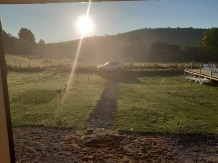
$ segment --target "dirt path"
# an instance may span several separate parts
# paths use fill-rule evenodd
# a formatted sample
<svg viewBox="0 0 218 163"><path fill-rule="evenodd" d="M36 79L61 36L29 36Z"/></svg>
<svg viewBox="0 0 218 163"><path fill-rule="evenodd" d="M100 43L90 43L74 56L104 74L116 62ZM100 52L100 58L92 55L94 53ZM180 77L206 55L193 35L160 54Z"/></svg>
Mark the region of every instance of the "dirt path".
<svg viewBox="0 0 218 163"><path fill-rule="evenodd" d="M106 87L101 96L101 100L100 100L91 117L89 121L88 128L91 129L95 129L99 128L110 129L114 126L115 120L115 119L114 115L117 110L116 103L116 82L115 82L112 80L108 80Z"/></svg>

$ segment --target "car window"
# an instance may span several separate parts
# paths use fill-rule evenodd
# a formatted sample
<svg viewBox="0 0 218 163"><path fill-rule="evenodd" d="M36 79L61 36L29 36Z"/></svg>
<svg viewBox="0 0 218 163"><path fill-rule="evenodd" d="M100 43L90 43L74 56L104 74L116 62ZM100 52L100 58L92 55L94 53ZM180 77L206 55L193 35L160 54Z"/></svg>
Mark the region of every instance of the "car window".
<svg viewBox="0 0 218 163"><path fill-rule="evenodd" d="M111 65L117 65L119 63L115 62L112 62Z"/></svg>
<svg viewBox="0 0 218 163"><path fill-rule="evenodd" d="M110 62L108 62L103 65L110 65Z"/></svg>

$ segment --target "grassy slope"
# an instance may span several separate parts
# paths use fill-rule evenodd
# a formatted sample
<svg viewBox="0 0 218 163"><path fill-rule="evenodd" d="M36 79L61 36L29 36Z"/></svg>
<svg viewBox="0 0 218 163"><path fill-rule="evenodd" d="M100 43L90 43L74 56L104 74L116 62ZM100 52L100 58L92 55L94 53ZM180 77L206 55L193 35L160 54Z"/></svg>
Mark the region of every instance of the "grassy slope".
<svg viewBox="0 0 218 163"><path fill-rule="evenodd" d="M78 77L74 76L73 78L73 82L67 86L67 92L63 94L62 100L62 104L60 107L60 97L55 91L58 89L64 89L69 74L62 72L53 72L31 73L16 73L10 72L8 78L9 94L13 126L24 126L28 125L52 127L62 127L66 128L70 127L75 128L82 129L86 128L87 121L96 105L105 86L106 80L94 75L88 77L88 75L79 75Z"/></svg>
<svg viewBox="0 0 218 163"><path fill-rule="evenodd" d="M150 132L173 133L218 133L218 121L217 117L218 113L218 99L217 101L218 94L217 87L206 85L202 85L186 81L184 76L177 76L175 77L152 77L138 78L140 83L119 83L118 87L117 102L118 109L116 129Z"/></svg>

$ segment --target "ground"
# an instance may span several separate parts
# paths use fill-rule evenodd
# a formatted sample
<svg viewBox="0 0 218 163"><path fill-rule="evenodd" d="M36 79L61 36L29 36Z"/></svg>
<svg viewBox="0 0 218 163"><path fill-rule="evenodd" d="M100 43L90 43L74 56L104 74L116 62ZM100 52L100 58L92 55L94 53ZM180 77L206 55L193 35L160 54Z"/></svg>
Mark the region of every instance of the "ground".
<svg viewBox="0 0 218 163"><path fill-rule="evenodd" d="M18 127L14 128L13 127L16 161L18 163L78 163L83 162L104 163L133 163L156 162L179 162L183 163L186 162L195 163L193 162L211 163L218 162L217 148L214 144L215 139L211 139L209 144L205 139L184 135L162 135L158 134L154 135L144 134L99 129L97 130L81 130L79 131L63 129L52 129L40 127Z"/></svg>
<svg viewBox="0 0 218 163"><path fill-rule="evenodd" d="M13 127L16 162L19 163L71 163L90 162L97 163L133 163L156 162L191 162L209 162L207 163L218 162L218 152L217 143L218 141L216 136L189 135L185 135L149 133L135 133L132 131L116 131L112 130L115 123L114 113L116 112L116 82L109 80L98 104L89 121L87 130L60 129L40 127Z"/></svg>

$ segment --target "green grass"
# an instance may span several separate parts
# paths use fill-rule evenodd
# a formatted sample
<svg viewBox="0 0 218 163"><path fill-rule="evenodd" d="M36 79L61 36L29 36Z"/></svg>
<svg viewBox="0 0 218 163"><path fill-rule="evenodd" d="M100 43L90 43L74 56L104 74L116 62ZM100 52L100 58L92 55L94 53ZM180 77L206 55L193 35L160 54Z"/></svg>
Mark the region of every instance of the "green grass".
<svg viewBox="0 0 218 163"><path fill-rule="evenodd" d="M71 83L67 83L67 80L69 76L69 73L59 72L50 72L47 71L39 73L22 73L10 72L8 76L9 97L11 110L12 122L12 126L39 126L82 129L85 129L90 115L95 108L100 97L104 89L107 80L99 77L95 75L83 75L73 76L73 79ZM62 99L61 106L60 103L60 96L56 92L57 89L62 89L66 86L64 85L67 84L67 89L66 93L63 94Z"/></svg>
<svg viewBox="0 0 218 163"><path fill-rule="evenodd" d="M201 133L218 133L218 99L217 101L218 93L218 87L215 87L207 85L202 85L186 81L184 76L177 76L173 77L150 77L138 78L139 82L137 83L118 83L117 101L118 111L116 115L117 121L115 129L122 130L127 130L152 133Z"/></svg>
<svg viewBox="0 0 218 163"><path fill-rule="evenodd" d="M217 98L218 96L217 85L202 85L187 81L184 76L139 77L132 79L130 75L128 79L118 80L117 93L117 103L118 111L115 116L117 120L114 129L119 130L126 130L151 133L191 133L195 134L200 133L218 133L218 102ZM67 81L70 73L65 72L51 71L46 71L37 73L25 73L9 72L8 77L9 95L13 126L39 126L65 128L84 129L87 127L87 123L90 116L96 106L105 87L107 80L96 75L83 75L73 76L72 82L68 85ZM55 91L64 88L66 83L67 84L67 91L63 94L60 106L60 97Z"/></svg>

